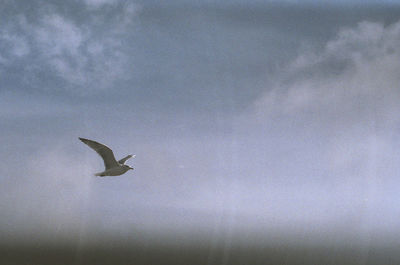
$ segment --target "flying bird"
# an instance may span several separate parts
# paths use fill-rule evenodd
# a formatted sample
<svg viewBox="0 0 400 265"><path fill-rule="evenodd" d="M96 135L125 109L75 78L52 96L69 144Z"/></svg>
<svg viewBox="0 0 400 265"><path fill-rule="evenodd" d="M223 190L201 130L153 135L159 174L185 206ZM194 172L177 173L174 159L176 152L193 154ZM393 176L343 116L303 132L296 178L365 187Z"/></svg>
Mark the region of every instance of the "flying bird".
<svg viewBox="0 0 400 265"><path fill-rule="evenodd" d="M104 162L105 168L106 169L102 172L97 173L94 175L102 177L107 176L116 176L121 175L125 173L129 170L135 169L125 164L128 159L136 156L134 155L129 155L117 161L114 156L113 152L110 148L105 145L92 140L87 139L78 137L80 140L91 148L99 154L102 158Z"/></svg>

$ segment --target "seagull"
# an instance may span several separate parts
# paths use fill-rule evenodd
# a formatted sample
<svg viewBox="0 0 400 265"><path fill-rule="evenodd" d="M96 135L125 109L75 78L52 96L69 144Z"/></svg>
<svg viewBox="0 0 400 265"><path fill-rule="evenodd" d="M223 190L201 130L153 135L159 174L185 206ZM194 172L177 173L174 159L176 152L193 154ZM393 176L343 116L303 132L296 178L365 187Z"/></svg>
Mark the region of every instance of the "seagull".
<svg viewBox="0 0 400 265"><path fill-rule="evenodd" d="M129 170L133 170L134 168L124 164L128 159L135 157L135 155L129 155L117 161L114 156L113 152L110 148L105 145L92 140L87 139L78 137L80 140L91 148L95 151L101 156L104 161L105 169L103 172L96 173L95 176L101 176L99 177L110 176L117 176L121 175L125 173Z"/></svg>

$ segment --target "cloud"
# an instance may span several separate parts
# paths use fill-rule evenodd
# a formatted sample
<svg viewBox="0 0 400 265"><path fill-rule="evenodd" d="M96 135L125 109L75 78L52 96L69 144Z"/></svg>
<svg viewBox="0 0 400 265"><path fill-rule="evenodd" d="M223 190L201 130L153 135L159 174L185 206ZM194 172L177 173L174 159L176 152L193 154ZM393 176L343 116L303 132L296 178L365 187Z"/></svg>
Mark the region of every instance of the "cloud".
<svg viewBox="0 0 400 265"><path fill-rule="evenodd" d="M90 8L100 8L105 5L114 5L120 1L116 0L84 0L85 4Z"/></svg>
<svg viewBox="0 0 400 265"><path fill-rule="evenodd" d="M307 226L316 233L327 231L326 227L341 226L363 234L362 227L371 222L378 227L383 221L369 219L373 209L388 221L396 211L396 192L387 192L397 181L398 172L395 134L398 122L399 46L399 23L387 26L378 23L364 22L353 28L343 29L319 51L310 49L305 51L283 69L281 74L249 111L237 119L226 118L215 119L219 126L210 132L204 129L200 118L192 115L184 122L173 112L169 128L156 112L152 112L155 118L129 125L115 113L124 109L97 105L91 110L85 106L79 113L88 113L79 131L103 137L119 142L122 151L131 145L135 153L142 144L135 166L134 177L124 176L87 183L80 172L90 175L99 169L79 166L71 168L78 161L92 166L82 156L66 153L67 145L51 150L42 150L32 155L26 171L21 173L24 178L4 187L14 187L15 194L11 196L3 192L1 202L22 207L6 208L10 220L25 220L33 217L57 231L56 222L63 227L80 227L83 207L78 202L89 201L95 213L91 217L103 223L121 223L123 229L137 222L138 208L148 212L156 206L165 210L150 222L154 215L150 214L140 220L152 227L162 227L167 215L171 216L170 231L184 229L184 224L191 225L190 211L214 217L216 220L205 217L204 226L212 227L218 221L223 227L226 221L235 223L235 228L247 229L251 226L263 231L274 226L297 228L302 233ZM46 65L42 66L77 88L87 85L94 89L104 88L122 76L126 54L121 43L125 39L120 35L133 23L130 15L112 16L110 28L104 28L102 15L94 14L81 22L65 13L53 11L30 25L20 20L20 30L15 33L29 40L31 48L41 51L35 60ZM44 102L39 99L30 104L20 104L40 116L44 115L38 107ZM40 135L40 145L49 146L48 138L58 138L51 123L48 135ZM27 111L21 111L18 105L7 106L11 111L5 114L30 118ZM51 112L63 114L66 107L55 103L47 106ZM189 127L190 122L198 124L194 129L179 130L180 124ZM93 159L101 167L101 161L92 150L87 149ZM93 187L93 197L87 200L88 187ZM70 142L75 132L63 132ZM19 160L6 157L16 165ZM399 222L392 221L388 231ZM41 209L35 214L29 209ZM31 137L25 142L34 142Z"/></svg>
<svg viewBox="0 0 400 265"><path fill-rule="evenodd" d="M25 36L18 34L13 27L9 26L5 26L0 31L0 47L2 51L0 54L0 63L7 64L17 59L28 55L31 51L27 38Z"/></svg>
<svg viewBox="0 0 400 265"><path fill-rule="evenodd" d="M71 21L63 17L58 14L50 14L52 15L47 15L41 18L39 26L33 27L35 40L38 45L42 51L47 51L43 53L50 57L59 56L63 55L63 53L67 53L68 55L75 56L79 53L79 49L83 42L84 38L84 34L82 30L76 25Z"/></svg>
<svg viewBox="0 0 400 265"><path fill-rule="evenodd" d="M318 53L309 51L297 57L284 72L282 80L276 83L257 104L260 111L267 114L290 115L312 111L326 114L344 121L354 122L358 119L374 117L386 120L392 112L392 108L397 108L395 103L400 98L400 91L396 88L400 77L400 51L399 47L400 41L400 22L386 27L380 23L363 22L353 29L345 29L340 31L335 39L328 42L322 52Z"/></svg>
<svg viewBox="0 0 400 265"><path fill-rule="evenodd" d="M327 207L339 204L343 215L353 213L352 221L347 224L356 226L358 221L378 228L381 224L376 216L382 215L389 216L389 212L382 210L382 196L397 202L397 196L386 192L397 178L399 167L394 161L399 160L399 154L393 147L397 144L396 135L400 121L400 88L400 22L389 25L372 22L361 22L356 27L343 29L320 50L305 50L282 71L279 77L255 103L250 111L238 120L238 131L244 125L262 133L273 150L268 152L276 153L278 166L274 165L268 169L278 175L269 176L276 180L290 174L293 183L310 183L294 192L303 197L307 192L312 194L316 190L322 190L304 210L301 219L306 220L309 207ZM308 217L319 218L327 217L327 223L340 221L333 210L334 215L324 214L311 215ZM297 211L289 207L292 211L286 212L293 216ZM284 169L283 163L294 171ZM323 193L334 195L328 199ZM258 144L265 149L268 145ZM283 189L277 184L276 189ZM394 205L392 211L398 208ZM286 155L279 154L286 151Z"/></svg>
<svg viewBox="0 0 400 265"><path fill-rule="evenodd" d="M68 89L76 92L85 93L89 91L105 89L118 80L124 79L127 67L128 57L123 41L134 26L134 18L138 9L133 3L122 4L118 1L88 1L84 4L97 7L108 5L111 9L101 13L91 9L81 9L85 16L81 19L74 15L73 5L67 7L68 12L61 12L50 4L49 5L31 10L37 14L35 20L26 13L18 14L6 24L0 33L0 37L4 42L4 52L0 54L3 70L18 66L16 59L25 60L25 69L23 78L30 81L37 79L29 77L29 75L37 76L41 73L47 73L47 79L58 78L64 81ZM82 8L79 4L77 8Z"/></svg>
<svg viewBox="0 0 400 265"><path fill-rule="evenodd" d="M3 31L0 35L3 42L5 42L9 49L11 57L12 56L17 57L21 57L29 54L30 50L29 46L26 40L26 39L21 36L15 35L8 31Z"/></svg>

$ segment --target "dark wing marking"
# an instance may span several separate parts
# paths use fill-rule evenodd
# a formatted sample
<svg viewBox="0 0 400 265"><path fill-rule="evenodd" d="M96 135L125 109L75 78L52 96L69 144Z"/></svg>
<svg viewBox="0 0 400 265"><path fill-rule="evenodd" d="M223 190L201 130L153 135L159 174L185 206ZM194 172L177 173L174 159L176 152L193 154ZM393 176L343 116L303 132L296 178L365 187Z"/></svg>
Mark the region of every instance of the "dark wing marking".
<svg viewBox="0 0 400 265"><path fill-rule="evenodd" d="M129 155L123 158L118 161L119 164L124 164L126 161L127 160L133 157L135 157L135 155Z"/></svg>
<svg viewBox="0 0 400 265"><path fill-rule="evenodd" d="M79 138L82 142L86 144L94 150L101 156L104 161L105 169L107 170L111 168L119 166L119 165L115 158L112 150L108 147L98 142L83 138Z"/></svg>

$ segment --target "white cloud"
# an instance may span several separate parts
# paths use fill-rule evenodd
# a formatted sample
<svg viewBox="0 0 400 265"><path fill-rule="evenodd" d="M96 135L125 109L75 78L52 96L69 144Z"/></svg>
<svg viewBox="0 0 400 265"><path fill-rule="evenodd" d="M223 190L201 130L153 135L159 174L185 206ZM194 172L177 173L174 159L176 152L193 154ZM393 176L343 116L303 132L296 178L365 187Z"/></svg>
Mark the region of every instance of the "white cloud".
<svg viewBox="0 0 400 265"><path fill-rule="evenodd" d="M400 26L400 22L385 26L379 23L361 22L354 28L343 29L319 52L310 50L299 55L292 63L282 70L282 75L254 105L250 113L245 113L238 123L262 132L266 140L267 144L260 143L260 148L277 148L269 151L281 158L269 167L270 180L284 178L287 173L299 183L308 183L303 188L299 188L294 194L312 193L316 190L324 191L308 207L328 207L337 204L341 205L343 214L348 209L360 222L377 227L380 223L376 216L382 215L389 216L391 211L396 211L397 198L385 192L397 178L399 167L394 161L400 160L399 153L393 148L398 142L396 135L400 121ZM325 224L340 223L340 217L327 213L309 217L320 219L328 217ZM389 210L380 206L382 195L393 202ZM291 207L281 209L289 216L295 215L297 211ZM300 219L307 220L307 208ZM329 197L322 194L332 194L335 189L337 194ZM321 183L313 187L310 182ZM291 172L284 168L295 168ZM358 226L357 222L348 225ZM278 184L276 189L281 189Z"/></svg>
<svg viewBox="0 0 400 265"><path fill-rule="evenodd" d="M20 36L12 35L7 35L3 36L5 40L10 42L12 46L11 50L12 54L18 57L21 57L26 55L29 54L30 50L28 45L26 39Z"/></svg>
<svg viewBox="0 0 400 265"><path fill-rule="evenodd" d="M400 91L399 87L400 75L400 22L386 27L379 23L363 22L353 29L346 29L339 32L337 38L327 43L324 50L320 53L309 52L298 57L288 68L284 69L285 75L282 82L277 82L256 105L261 115L298 115L309 111L323 113L326 117L354 123L365 121L372 118L383 121L389 121L390 117L398 120L391 115L398 105L397 103L400 98ZM339 71L333 68L335 63L340 66Z"/></svg>
<svg viewBox="0 0 400 265"><path fill-rule="evenodd" d="M34 35L35 40L43 54L50 57L57 56L62 56L64 52L72 56L77 56L79 53L79 49L83 43L86 38L82 29L81 29L71 21L60 15L56 14L44 16L41 20L39 25L33 28L34 32L33 37Z"/></svg>
<svg viewBox="0 0 400 265"><path fill-rule="evenodd" d="M110 5L111 9L107 14L90 9L86 10L86 18L78 21L72 14L58 12L50 6L44 7L38 11L39 20L28 20L26 16L20 15L8 23L0 33L0 39L5 41L7 48L0 56L4 68L15 64L14 57L24 59L35 49L35 55L29 59L35 60L29 63L35 65L34 69L45 69L47 73L54 74L66 81L68 87L78 92L102 89L109 87L115 80L124 79L128 57L124 49L122 41L133 26L133 19L138 9L136 5L129 3L122 7L115 5L117 1L104 0L100 1L89 0L85 3L94 7L99 7L103 5ZM107 20L107 25L102 27L103 22Z"/></svg>
<svg viewBox="0 0 400 265"><path fill-rule="evenodd" d="M278 117L283 120L288 119L294 119L301 120L304 125L315 129L317 134L319 130L329 130L337 133L337 138L333 148L337 151L337 146L346 145L346 150L342 149L333 159L335 164L343 164L346 157L350 160L359 159L361 154L369 152L362 146L371 141L387 142L391 140L387 138L400 122L400 118L397 114L400 110L400 47L400 22L387 26L378 23L362 22L356 28L343 30L339 32L337 37L327 43L324 50L320 53L310 53L301 55L288 67L287 72L290 82L284 81L275 85L256 105L257 113L261 121L270 117ZM342 66L339 72L331 73L332 62L342 61Z"/></svg>
<svg viewBox="0 0 400 265"><path fill-rule="evenodd" d="M0 62L6 63L7 61L22 57L28 55L30 52L30 48L29 46L26 38L9 30L3 30L1 31L0 32L0 41L5 45L4 50L6 50L9 52L3 52L3 54L0 54L1 57ZM4 58L8 56L8 59Z"/></svg>
<svg viewBox="0 0 400 265"><path fill-rule="evenodd" d="M15 31L13 26L6 24L0 30L0 74L3 74L4 67L15 63L20 59L22 59L31 54L31 50L27 37Z"/></svg>

